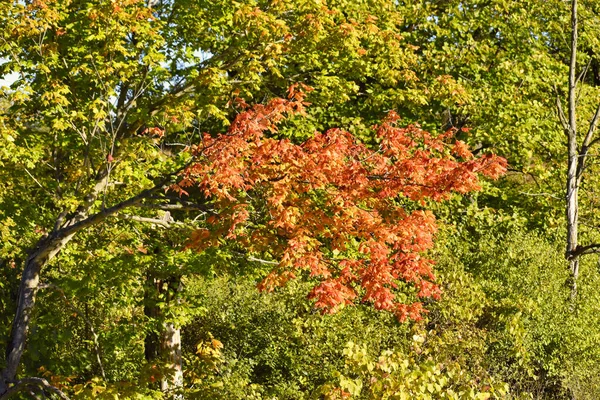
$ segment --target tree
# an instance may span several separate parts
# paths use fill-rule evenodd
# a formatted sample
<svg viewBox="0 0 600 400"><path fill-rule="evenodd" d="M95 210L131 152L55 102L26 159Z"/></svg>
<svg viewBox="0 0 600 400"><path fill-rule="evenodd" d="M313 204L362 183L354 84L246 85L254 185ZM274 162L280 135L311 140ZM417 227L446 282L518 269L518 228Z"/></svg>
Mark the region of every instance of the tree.
<svg viewBox="0 0 600 400"><path fill-rule="evenodd" d="M567 243L565 255L570 264L570 268L572 276L572 296L575 296L577 289L577 281L579 274L579 259L581 255L596 253L600 250L600 244L595 243L584 245L579 244L578 232L579 228L579 191L584 177L584 173L588 167L588 158L590 149L600 140L594 137L600 115L600 104L596 109L595 113L589 122L585 135L580 143L577 121L577 105L580 94L578 88L586 74L591 62L577 75L578 18L578 0L571 0L571 31L569 75L568 86L568 102L567 115L566 117L559 97L557 95L557 108L559 117L568 140L568 168L566 182L566 208L567 230Z"/></svg>
<svg viewBox="0 0 600 400"><path fill-rule="evenodd" d="M505 160L491 155L475 158L463 142L457 141L452 145L446 143L454 131L435 137L415 126L397 128L398 115L391 113L375 131L380 147L374 151L359 143L348 133L335 128L297 145L289 141L265 138L265 131L272 130L285 112L303 112L303 97L291 88L291 101L274 100L265 106L257 106L239 115L226 134L213 138L207 135L198 151L202 162L195 162L182 172L184 179L174 187L183 195L186 188L197 185L215 212L207 220L209 227L194 232L189 246L200 249L219 245L223 238L233 240L249 253L267 254L278 267L259 285L268 291L296 277L298 272L307 271L311 277L323 280L310 292L318 307L330 312L353 301L360 292L362 302L372 302L376 308L394 311L400 320L420 318L421 304L396 301L392 292L402 281L415 286L417 298L439 297L439 291L433 283L432 263L420 254L431 248L435 231L434 216L410 203L425 205L427 200L439 201L448 197L452 192L465 193L478 189L477 173L496 179L505 171Z"/></svg>
<svg viewBox="0 0 600 400"><path fill-rule="evenodd" d="M15 2L3 3L0 9L4 31L1 48L4 72L19 72L19 78L5 94L10 108L3 115L3 181L10 182L3 193L3 232L7 232L3 256L15 263L26 265L19 305L23 319L14 322L10 356L5 374L14 378L41 269L79 232L160 191L160 185L172 183L160 180L186 164L177 154L205 127L217 132L235 111L230 102L235 93L248 97L281 95L292 79L316 80L326 97L335 89L342 98L352 86L327 75L321 51L326 48L345 55L337 58L335 66L362 60L355 50L361 46L360 37L368 38L378 46L391 49L386 55L404 70L412 57L395 46L399 39L388 28L396 22L394 18L381 18L384 34L353 30L353 41L348 41L335 16L311 3L283 2L276 6L261 4L270 11L265 13L253 3L217 2L211 5L184 1L156 2L150 7L141 1L45 1ZM161 195L153 205L144 205L168 210L194 208L194 204L164 205L172 200ZM143 223L155 215L140 211L136 217ZM14 198L29 199L15 204ZM35 249L30 255L25 251L28 247ZM376 27L376 17L369 25Z"/></svg>
<svg viewBox="0 0 600 400"><path fill-rule="evenodd" d="M24 265L0 392L16 375L42 274L74 238L109 220L116 225L119 219L173 225L172 221L156 219L156 209L172 212L188 209L206 212L204 203L189 202L163 192L178 180L178 172L194 173L199 164L183 148L197 143L200 131L220 132L238 110L234 97L256 98L281 96L292 81L302 80L315 86L313 117L291 121L286 128L296 140L313 132L315 124L323 126L360 114L365 117L356 130L365 133L370 123L382 117L383 104L391 104L415 117L418 102L439 102L434 90L425 90L427 85L450 92L458 85L451 77L421 82L411 71L419 66L414 45L399 46L404 36L396 30L402 19L403 11L391 2L376 2L368 12L342 2L329 10L309 2L282 2L278 4L231 3L159 2L150 7L141 1L11 1L1 4L3 73L19 72L19 79L4 93L9 107L2 115L2 159L3 167L2 210L5 265ZM408 131L435 147L420 154L421 160L435 164L448 182L437 181L426 173L419 184L443 183L440 194L417 189L410 193L414 200L435 199L454 189L464 191L475 188L473 171L484 165L469 159L464 164L443 164L445 151L442 142L413 127ZM313 292L323 306L334 308L352 297L351 288L345 287L339 282L329 281ZM365 205L358 202L360 191L380 190L370 179L345 201L353 201L356 213L375 218L363 209L399 212L372 194ZM399 315L418 315L418 306L392 302L390 287L367 289L367 296L382 308L398 307ZM411 259L421 272L411 277L425 296L436 292L429 278L428 261ZM429 214L406 214L405 219L427 223L429 229L411 251L425 250L429 245L432 221ZM314 199L303 198L304 205L314 207L331 196L330 190L340 191L339 182L323 181L325 190ZM335 153L351 157L366 152L367 147L353 146L348 135L339 132L330 136L356 153ZM365 285L382 279L391 287L390 266L383 263L377 275L364 277ZM467 180L460 186L452 172L465 172ZM395 159L391 154L385 158L375 155L370 159L384 163ZM383 165L369 165L370 172L387 172ZM367 263L360 258L348 268L359 268ZM389 120L383 126L402 137ZM343 68L345 76L336 76L327 71ZM337 240L349 240L338 226ZM387 197L404 189L392 185ZM340 105L333 115L326 114L332 104ZM268 229L260 227L259 236L267 237ZM284 149L300 151L284 141ZM468 157L468 152L459 145L459 154ZM261 181L260 190L273 191ZM136 210L135 216L124 212L131 207ZM416 102L405 100L421 93ZM190 19L190 14L211 16ZM349 276L348 286L358 278ZM488 159L489 167L500 164ZM386 234L398 234L391 227ZM400 161L416 161L395 156Z"/></svg>
<svg viewBox="0 0 600 400"><path fill-rule="evenodd" d="M363 301L373 302L376 308L395 311L401 321L407 318L420 319L421 303L396 302L391 291L402 281L415 284L417 297L438 297L438 290L431 281L434 277L429 261L419 255L431 247L435 227L432 215L422 211L405 212L406 204L396 203L403 197L412 201L441 200L454 191L462 193L477 189L477 172L497 178L505 169L503 159L492 156L475 159L462 142L457 142L447 150L444 140L450 135L435 138L416 127L401 130L393 125L397 118L393 115L379 127L378 135L382 142L377 153L355 142L351 135L339 130L332 130L299 146L285 140L264 139L264 131L274 128L285 112L303 112L303 95L292 90L289 101L277 99L240 114L232 124L227 134L212 138L206 135L202 144L193 150L191 160L182 168L162 179L159 184L115 205L88 216L77 214L47 237L42 238L25 264L4 377L7 383L13 380L25 343L28 326L42 267L63 248L78 231L99 223L126 208L147 205L156 207L150 196L168 188L165 180L181 172L183 181L170 185L182 195L189 195L184 189L197 181L206 200L193 205L213 214L207 221L213 230L198 230L189 245L201 248L217 246L222 239L235 239L237 244L251 253L271 253L279 267L264 281L264 287L269 288L294 278L294 270L308 269L313 277L324 279L312 292L317 307L330 311L353 300L356 295L351 285L357 284L364 290ZM255 231L244 241L241 224ZM466 160L461 162L452 158L451 153Z"/></svg>

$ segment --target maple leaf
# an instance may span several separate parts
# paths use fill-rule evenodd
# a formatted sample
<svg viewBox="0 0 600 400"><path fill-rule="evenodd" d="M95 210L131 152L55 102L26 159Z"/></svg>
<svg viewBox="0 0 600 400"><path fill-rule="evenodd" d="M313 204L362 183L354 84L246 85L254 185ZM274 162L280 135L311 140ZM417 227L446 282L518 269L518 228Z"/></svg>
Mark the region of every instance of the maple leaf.
<svg viewBox="0 0 600 400"><path fill-rule="evenodd" d="M348 132L336 128L317 134L300 145L272 138L267 133L277 131L277 124L289 115L304 113L306 87L291 86L288 99L275 99L266 104L247 108L236 117L225 134L204 137L202 146L196 147L197 161L183 172L176 190L195 184L218 212L218 217L207 220L209 228L200 230L191 236L188 246L199 250L218 245L218 240L235 240L250 253L268 253L280 262L259 285L259 289L270 291L303 273L319 281L309 294L316 307L329 314L357 300L373 304L376 309L392 311L400 321L421 319L426 311L419 300L406 304L397 299L401 289L406 299L440 298L441 290L435 283L432 261L423 255L433 246L436 229L435 217L427 210L406 211L396 199L405 198L423 205L429 200L440 201L456 193L465 193L479 189L479 174L495 179L506 171L506 159L492 155L475 158L465 143L457 141L452 146L448 143L455 132L451 131L437 137L415 125L399 127L399 116L392 111L374 130L381 143L378 149L372 149L359 142ZM261 223L249 223L252 210L261 210Z"/></svg>

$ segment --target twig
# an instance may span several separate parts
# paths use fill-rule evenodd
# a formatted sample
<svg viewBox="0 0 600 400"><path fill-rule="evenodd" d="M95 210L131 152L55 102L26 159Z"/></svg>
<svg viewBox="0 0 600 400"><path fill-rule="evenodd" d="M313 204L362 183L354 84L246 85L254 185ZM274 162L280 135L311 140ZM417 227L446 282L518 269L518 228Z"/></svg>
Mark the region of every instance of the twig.
<svg viewBox="0 0 600 400"><path fill-rule="evenodd" d="M520 191L519 194L521 194L529 196L545 196L553 198L559 200L564 200L564 199L560 197L550 193L533 193Z"/></svg>
<svg viewBox="0 0 600 400"><path fill-rule="evenodd" d="M563 110L562 104L556 86L554 86L554 89L556 93L556 104L558 115L564 131L567 135L570 130L570 127Z"/></svg>
<svg viewBox="0 0 600 400"><path fill-rule="evenodd" d="M149 223L153 224L158 225L164 228L169 228L174 225L183 226L187 225L182 222L173 220L173 218L169 216L169 217L164 219L156 218L143 217L135 215L130 215L118 214L114 217L135 221L145 223Z"/></svg>

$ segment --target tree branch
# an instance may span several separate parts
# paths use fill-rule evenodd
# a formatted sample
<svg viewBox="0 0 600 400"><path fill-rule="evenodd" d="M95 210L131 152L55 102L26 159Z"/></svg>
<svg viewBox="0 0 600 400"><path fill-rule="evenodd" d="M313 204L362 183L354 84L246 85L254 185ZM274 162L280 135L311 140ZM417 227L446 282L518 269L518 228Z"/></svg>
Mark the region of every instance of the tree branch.
<svg viewBox="0 0 600 400"><path fill-rule="evenodd" d="M214 214L214 211L208 208L206 205L197 203L190 202L179 200L179 204L167 203L148 203L144 202L136 205L136 207L161 210L168 211L201 211L207 213Z"/></svg>
<svg viewBox="0 0 600 400"><path fill-rule="evenodd" d="M554 87L556 94L556 105L559 118L564 131L567 136L570 129L570 128L565 115L564 112L560 98L556 86Z"/></svg>
<svg viewBox="0 0 600 400"><path fill-rule="evenodd" d="M591 57L588 61L588 62L584 68L582 70L578 76L576 80L576 83L578 83L585 79L586 76L588 71L591 64L592 59Z"/></svg>
<svg viewBox="0 0 600 400"><path fill-rule="evenodd" d="M250 256L248 256L247 259L249 261L258 262L263 264L274 265L279 265L279 262L276 261L266 260Z"/></svg>
<svg viewBox="0 0 600 400"><path fill-rule="evenodd" d="M182 222L173 220L169 214L169 218L164 219L158 218L151 218L134 215L117 214L116 217L119 218L130 220L138 222L147 223L158 225L164 228L170 228L174 225L183 226L187 226Z"/></svg>
<svg viewBox="0 0 600 400"><path fill-rule="evenodd" d="M234 251L234 255L235 254L247 260L247 261L256 262L269 265L279 265L279 261L267 260L251 256L249 256L241 252Z"/></svg>
<svg viewBox="0 0 600 400"><path fill-rule="evenodd" d="M0 400L5 400L17 395L18 393L26 390L30 390L32 386L39 388L43 390L57 395L60 399L65 400L70 400L66 394L56 387L51 385L48 381L42 378L36 377L28 377L20 380L7 390L4 394L0 396Z"/></svg>
<svg viewBox="0 0 600 400"><path fill-rule="evenodd" d="M120 211L133 206L137 206L141 204L143 200L147 198L154 193L162 189L167 189L170 180L188 167L192 163L194 158L183 166L167 175L157 184L154 187L144 190L136 195L113 206L102 210L94 214L71 225L66 226L57 232L58 235L67 236L75 233L84 228L97 224L108 217L116 214Z"/></svg>
<svg viewBox="0 0 600 400"><path fill-rule="evenodd" d="M600 253L600 244L589 244L591 245L581 246L577 246L577 247L569 256L570 259L574 259L582 255L598 253Z"/></svg>
<svg viewBox="0 0 600 400"><path fill-rule="evenodd" d="M553 198L559 200L564 200L564 198L562 198L554 194L550 193L533 193L520 191L519 194L521 194L529 196L544 196Z"/></svg>
<svg viewBox="0 0 600 400"><path fill-rule="evenodd" d="M587 132L583 142L579 153L579 157L577 171L577 176L579 182L585 168L585 164L589 150L593 144L597 142L598 139L592 140L593 135L597 127L600 117L600 103L596 109L595 113L590 122L589 128Z"/></svg>

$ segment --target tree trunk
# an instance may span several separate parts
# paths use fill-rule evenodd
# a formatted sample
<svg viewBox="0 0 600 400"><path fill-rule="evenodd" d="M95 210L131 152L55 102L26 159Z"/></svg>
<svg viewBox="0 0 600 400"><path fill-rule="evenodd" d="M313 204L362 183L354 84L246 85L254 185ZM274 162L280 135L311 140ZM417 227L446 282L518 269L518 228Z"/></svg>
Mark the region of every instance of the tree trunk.
<svg viewBox="0 0 600 400"><path fill-rule="evenodd" d="M575 296L579 269L579 257L573 256L577 250L578 244L578 184L577 173L578 155L577 144L573 139L573 145L569 139L569 160L567 180L566 197L567 236L567 241L566 256L570 263L570 269L572 281L572 295Z"/></svg>
<svg viewBox="0 0 600 400"><path fill-rule="evenodd" d="M7 391L9 383L14 382L23 352L24 352L32 311L35 304L37 291L39 287L40 273L42 269L73 237L74 233L67 235L52 235L48 237L40 239L35 249L31 253L27 259L22 275L18 294L17 307L13 321L10 339L6 351L6 365L0 376L0 395Z"/></svg>
<svg viewBox="0 0 600 400"><path fill-rule="evenodd" d="M151 188L142 191L138 194L109 208L105 208L93 215L88 214L98 195L105 188L108 181L107 175L101 177L90 193L85 199L83 205L79 207L74 216L66 221L64 219L65 215L61 214L56 220L53 232L48 236L40 239L34 249L27 258L20 283L17 304L9 341L6 351L6 366L0 374L0 396L6 392L10 383L14 382L26 342L32 310L35 304L36 296L39 285L41 271L66 245L78 232L103 222L107 218L129 207L137 205L145 198L164 187L168 179L180 171L181 169L166 177L163 181Z"/></svg>
<svg viewBox="0 0 600 400"><path fill-rule="evenodd" d="M572 30L571 35L571 51L569 73L568 114L568 166L566 190L567 243L566 252L566 256L570 263L570 268L572 280L572 297L576 296L576 287L579 269L579 258L574 255L578 245L578 205L579 167L580 157L577 140L576 99L577 94L576 89L577 84L576 69L577 42L578 36L577 1L573 0L571 4L571 26Z"/></svg>
<svg viewBox="0 0 600 400"><path fill-rule="evenodd" d="M164 326L165 330L163 331L161 347L162 357L168 364L169 369L173 370L173 375L162 379L161 384L161 390L164 392L174 392L173 397L175 399L183 398L175 392L183 387L182 353L181 352L181 332L180 328L176 327L171 323L166 323Z"/></svg>
<svg viewBox="0 0 600 400"><path fill-rule="evenodd" d="M168 393L173 393L173 395L168 394L167 396L174 399L182 398L176 392L183 387L183 377L181 343L181 330L172 323L163 321L161 325L162 331L158 334L154 332L147 332L145 340L145 356L147 361L161 360L167 368L172 373L165 376L161 379L160 386L161 391ZM180 291L181 278L173 276L166 279L158 279L151 275L147 278L148 282L145 294L146 298L144 308L145 315L150 319L159 321L164 319L161 311L156 304L159 297L164 296L164 300L167 305L174 300L173 295Z"/></svg>

